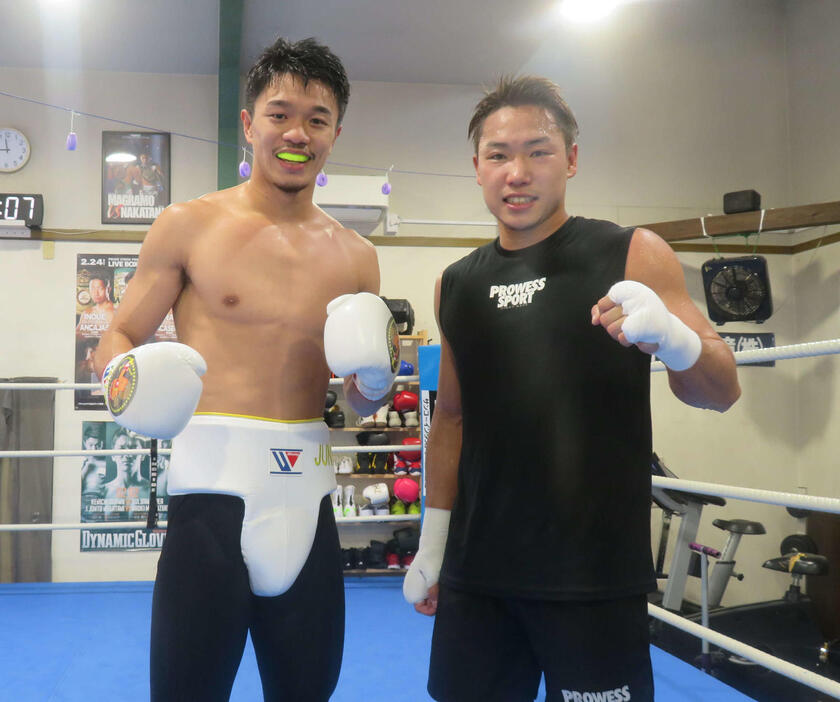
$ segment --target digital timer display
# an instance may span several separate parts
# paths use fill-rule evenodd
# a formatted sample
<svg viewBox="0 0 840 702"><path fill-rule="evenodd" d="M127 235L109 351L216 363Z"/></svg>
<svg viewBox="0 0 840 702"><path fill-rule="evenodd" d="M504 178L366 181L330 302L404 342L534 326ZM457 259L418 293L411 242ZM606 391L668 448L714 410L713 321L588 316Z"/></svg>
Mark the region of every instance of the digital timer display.
<svg viewBox="0 0 840 702"><path fill-rule="evenodd" d="M39 228L43 221L43 196L39 194L0 194L0 220L10 221L23 220L26 226L30 228Z"/></svg>

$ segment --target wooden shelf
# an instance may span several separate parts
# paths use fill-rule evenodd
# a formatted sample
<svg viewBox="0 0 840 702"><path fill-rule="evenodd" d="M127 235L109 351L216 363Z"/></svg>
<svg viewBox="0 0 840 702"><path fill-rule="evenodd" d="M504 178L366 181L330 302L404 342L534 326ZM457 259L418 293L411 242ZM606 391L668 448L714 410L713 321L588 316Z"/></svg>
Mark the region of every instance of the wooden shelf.
<svg viewBox="0 0 840 702"><path fill-rule="evenodd" d="M420 428L419 426L417 427L372 427L368 428L362 427L345 427L331 428L331 431L348 432L352 432L356 433L370 431L393 432L419 432ZM360 451L366 447L360 446Z"/></svg>
<svg viewBox="0 0 840 702"><path fill-rule="evenodd" d="M829 202L782 208L770 208L765 210L762 224L762 211L756 211L727 215L723 214L705 217L702 225L699 217L689 219L637 225L654 231L669 242L704 238L703 228L705 224L706 237L711 237L758 232L760 223L762 232L783 231L790 231L801 228L840 223L840 201Z"/></svg>
<svg viewBox="0 0 840 702"><path fill-rule="evenodd" d="M396 515L363 517L337 518L335 520L337 525L343 525L369 523L416 522L420 521L420 514L416 515Z"/></svg>
<svg viewBox="0 0 840 702"><path fill-rule="evenodd" d="M358 473L344 474L336 473L336 478L365 479L372 479L381 480L394 479L406 477L420 478L420 475L412 475L408 474L404 475L396 475L392 473L382 473L378 474L372 473Z"/></svg>
<svg viewBox="0 0 840 702"><path fill-rule="evenodd" d="M343 572L345 576L361 577L378 576L403 576L408 570L403 568L393 569L369 569L371 568L363 570L355 569L344 570Z"/></svg>
<svg viewBox="0 0 840 702"><path fill-rule="evenodd" d="M394 381L394 385L419 385L419 376L415 375L409 376L397 376ZM329 378L329 387L343 387L343 378Z"/></svg>

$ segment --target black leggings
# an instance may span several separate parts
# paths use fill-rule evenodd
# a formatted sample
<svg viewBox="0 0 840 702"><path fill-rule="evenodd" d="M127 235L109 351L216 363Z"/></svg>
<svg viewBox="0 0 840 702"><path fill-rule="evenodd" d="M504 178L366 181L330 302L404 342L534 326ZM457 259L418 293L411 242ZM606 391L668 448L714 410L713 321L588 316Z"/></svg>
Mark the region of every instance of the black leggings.
<svg viewBox="0 0 840 702"><path fill-rule="evenodd" d="M170 497L167 534L159 561L153 599L151 634L151 702L224 702L228 700L250 629L266 702L282 700L313 701L328 700L336 685L342 660L344 632L344 590L339 541L329 496L322 500L315 540L309 556L297 580L287 592L277 597L262 597L252 594L239 542L245 503L238 497L214 494L194 494Z"/></svg>

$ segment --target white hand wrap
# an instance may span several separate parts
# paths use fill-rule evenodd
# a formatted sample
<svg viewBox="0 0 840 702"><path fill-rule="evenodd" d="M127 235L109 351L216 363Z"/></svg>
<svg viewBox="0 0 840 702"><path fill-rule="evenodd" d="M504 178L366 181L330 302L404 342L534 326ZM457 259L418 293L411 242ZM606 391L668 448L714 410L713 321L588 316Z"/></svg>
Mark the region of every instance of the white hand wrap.
<svg viewBox="0 0 840 702"><path fill-rule="evenodd" d="M324 347L327 363L331 371L339 377L347 377L355 374L355 383L360 393L366 398L374 401L384 397L390 390L400 365L400 346L396 324L389 309L383 300L374 294L364 293L342 295L332 300L327 306L327 318L324 330Z"/></svg>
<svg viewBox="0 0 840 702"><path fill-rule="evenodd" d="M403 586L403 593L406 601L413 604L422 601L427 597L429 589L438 582L441 567L448 533L451 511L437 508L426 507L424 515L418 551L405 576Z"/></svg>
<svg viewBox="0 0 840 702"><path fill-rule="evenodd" d="M623 323L622 330L629 343L654 343L660 345L655 354L669 369L681 371L692 367L699 357L702 349L701 341L697 333L669 311L657 294L642 283L627 280L617 283L610 288L608 296L612 301L621 306L626 318Z"/></svg>
<svg viewBox="0 0 840 702"><path fill-rule="evenodd" d="M201 378L208 369L203 357L191 347L175 342L160 342L137 347L111 360L103 373L102 384L106 406L116 423L141 435L159 439L171 439L182 431L195 411L203 388Z"/></svg>

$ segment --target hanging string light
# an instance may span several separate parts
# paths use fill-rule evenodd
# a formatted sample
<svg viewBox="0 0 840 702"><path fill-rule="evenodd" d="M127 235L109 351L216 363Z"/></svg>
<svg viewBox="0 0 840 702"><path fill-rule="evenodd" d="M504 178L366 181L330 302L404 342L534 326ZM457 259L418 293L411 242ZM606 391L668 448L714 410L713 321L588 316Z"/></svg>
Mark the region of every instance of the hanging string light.
<svg viewBox="0 0 840 702"><path fill-rule="evenodd" d="M251 174L251 167L247 159L247 149L243 146L243 160L239 164L238 168L239 176L242 178L249 178Z"/></svg>
<svg viewBox="0 0 840 702"><path fill-rule="evenodd" d="M71 111L70 130L66 138L66 150L75 151L77 146L77 136L74 130L74 117L75 113L72 109Z"/></svg>

